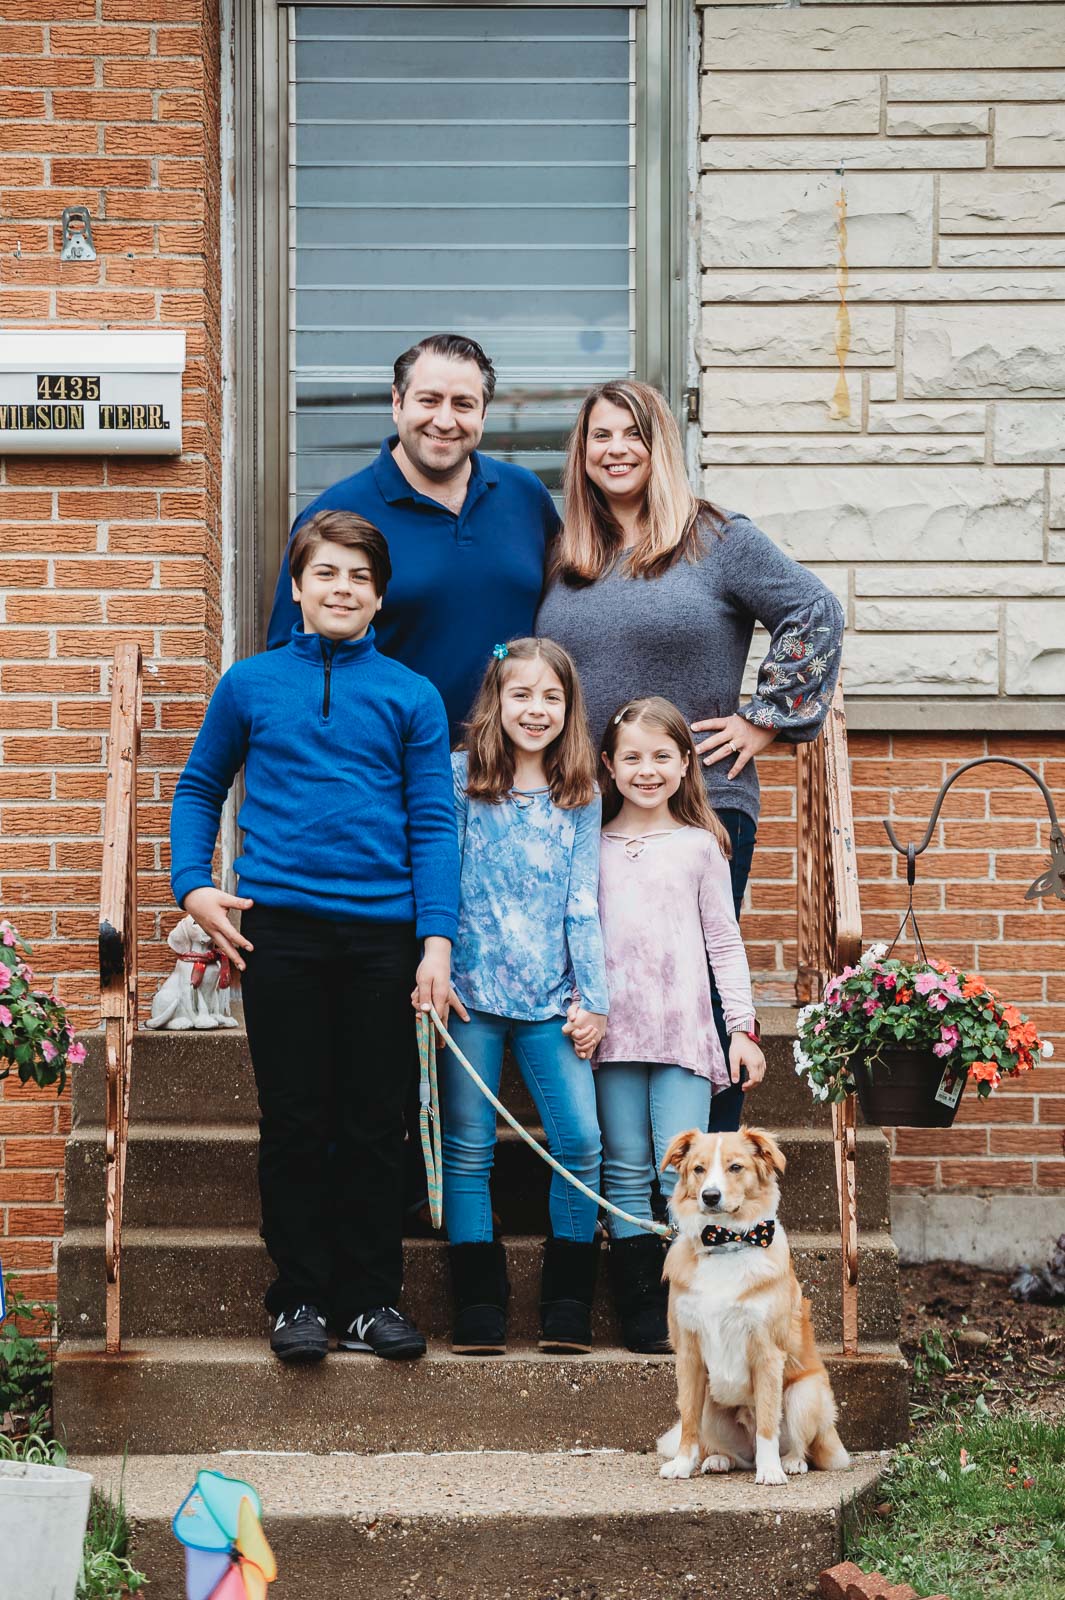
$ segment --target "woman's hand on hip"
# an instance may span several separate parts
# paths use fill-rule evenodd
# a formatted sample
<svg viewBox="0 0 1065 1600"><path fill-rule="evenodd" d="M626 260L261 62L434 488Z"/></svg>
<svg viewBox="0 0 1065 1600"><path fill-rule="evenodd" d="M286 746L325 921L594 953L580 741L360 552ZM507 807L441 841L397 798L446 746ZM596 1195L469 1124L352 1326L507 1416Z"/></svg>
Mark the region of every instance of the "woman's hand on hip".
<svg viewBox="0 0 1065 1600"><path fill-rule="evenodd" d="M776 738L778 730L754 725L736 712L728 717L709 718L691 723L694 734L711 730L710 736L695 745L696 752L703 760L705 766L713 765L731 756L736 758L727 775L729 779L733 778L755 757L763 752Z"/></svg>

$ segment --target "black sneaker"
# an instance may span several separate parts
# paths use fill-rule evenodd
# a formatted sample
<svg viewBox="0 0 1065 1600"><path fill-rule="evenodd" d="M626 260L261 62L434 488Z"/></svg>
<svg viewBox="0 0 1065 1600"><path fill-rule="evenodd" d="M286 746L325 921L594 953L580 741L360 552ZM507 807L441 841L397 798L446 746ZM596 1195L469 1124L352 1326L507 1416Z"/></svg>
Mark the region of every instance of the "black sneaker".
<svg viewBox="0 0 1065 1600"><path fill-rule="evenodd" d="M271 1349L283 1362L296 1364L318 1362L326 1356L328 1347L325 1319L312 1304L302 1304L279 1313L274 1323L270 1339Z"/></svg>
<svg viewBox="0 0 1065 1600"><path fill-rule="evenodd" d="M386 1306L371 1309L358 1316L338 1338L337 1349L347 1351L368 1351L387 1359L413 1359L426 1354L426 1343L424 1337L410 1321L393 1307Z"/></svg>

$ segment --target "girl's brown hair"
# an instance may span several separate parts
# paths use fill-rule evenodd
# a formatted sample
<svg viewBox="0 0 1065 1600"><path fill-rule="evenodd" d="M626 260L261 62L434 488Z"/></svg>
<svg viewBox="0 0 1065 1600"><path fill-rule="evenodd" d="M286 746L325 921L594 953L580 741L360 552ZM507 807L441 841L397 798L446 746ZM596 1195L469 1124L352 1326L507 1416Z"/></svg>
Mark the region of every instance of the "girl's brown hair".
<svg viewBox="0 0 1065 1600"><path fill-rule="evenodd" d="M468 756L467 794L496 804L506 798L513 788L515 766L513 752L503 730L501 716L501 692L513 663L541 659L557 676L565 694L566 714L562 732L543 753L544 768L552 800L560 808L571 809L590 804L595 792L595 756L588 732L583 694L573 660L564 648L548 638L524 638L508 641L504 657L492 657L466 726L463 744Z"/></svg>
<svg viewBox="0 0 1065 1600"><path fill-rule="evenodd" d="M727 832L708 801L691 730L678 708L664 697L652 696L629 701L610 719L602 740L601 756L613 762L621 730L626 725L636 723L661 731L687 758L687 767L678 789L668 802L671 815L683 824L703 829L714 837L726 858L731 857L731 843ZM604 759L602 763L603 813L604 823L613 820L621 808L622 798L612 775Z"/></svg>
<svg viewBox="0 0 1065 1600"><path fill-rule="evenodd" d="M720 534L725 520L716 507L694 495L688 482L680 431L666 401L654 387L631 378L597 384L586 396L569 439L564 472L563 525L554 550L552 574L575 586L597 580L623 547L625 538L605 499L586 473L586 455L591 411L602 398L629 411L650 460L650 471L641 521L643 537L626 559L629 577L657 578L681 558L695 563L704 552L703 525Z"/></svg>

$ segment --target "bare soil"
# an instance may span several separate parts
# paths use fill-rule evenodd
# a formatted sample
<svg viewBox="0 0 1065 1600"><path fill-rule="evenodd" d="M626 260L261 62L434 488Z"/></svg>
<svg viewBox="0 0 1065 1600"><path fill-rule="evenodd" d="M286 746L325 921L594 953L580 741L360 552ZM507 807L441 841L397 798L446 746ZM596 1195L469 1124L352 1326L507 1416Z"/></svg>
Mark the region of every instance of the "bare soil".
<svg viewBox="0 0 1065 1600"><path fill-rule="evenodd" d="M900 1344L914 1368L913 1407L915 1422L930 1403L974 1400L981 1393L993 1414L1019 1409L1047 1420L1065 1420L1065 1307L1030 1305L1010 1299L1008 1289L1014 1275L948 1262L901 1267L902 1324Z"/></svg>

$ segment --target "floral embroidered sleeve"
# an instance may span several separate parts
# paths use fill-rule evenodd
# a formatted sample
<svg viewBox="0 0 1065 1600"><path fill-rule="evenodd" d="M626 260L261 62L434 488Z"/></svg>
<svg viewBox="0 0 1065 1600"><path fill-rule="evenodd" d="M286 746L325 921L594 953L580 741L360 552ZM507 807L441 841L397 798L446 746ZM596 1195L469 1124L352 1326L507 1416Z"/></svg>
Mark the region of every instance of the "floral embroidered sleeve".
<svg viewBox="0 0 1065 1600"><path fill-rule="evenodd" d="M784 553L769 537L742 517L729 523L728 538L736 538L736 549L730 553L729 574L734 599L771 633L770 647L759 669L755 693L738 713L757 726L774 729L789 742L807 742L815 739L829 708L839 671L844 620L843 609L831 591L816 577Z"/></svg>

